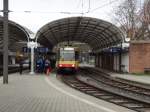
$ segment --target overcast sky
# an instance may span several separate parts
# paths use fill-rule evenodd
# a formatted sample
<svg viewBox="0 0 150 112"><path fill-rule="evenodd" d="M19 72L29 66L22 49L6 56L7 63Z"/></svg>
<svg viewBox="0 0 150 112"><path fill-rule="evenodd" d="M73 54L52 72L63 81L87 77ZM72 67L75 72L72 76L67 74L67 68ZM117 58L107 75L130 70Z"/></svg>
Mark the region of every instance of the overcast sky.
<svg viewBox="0 0 150 112"><path fill-rule="evenodd" d="M113 8L117 6L119 1L123 1L121 0L90 0L90 8L89 5L89 0L83 0L83 2L82 4L82 0L9 0L9 10L14 11L9 13L9 19L18 23L28 28L34 32L35 32L44 25L51 21L66 17L78 16L82 16L81 15L80 13L84 12L84 13L89 11L90 12L83 15L84 16L93 17L105 20L111 22L112 18L111 17ZM0 0L0 10L4 9L3 8L3 0ZM63 12L69 12L72 14L67 14ZM1 16L3 14L1 13L0 13ZM73 14L73 13L77 13L78 14Z"/></svg>

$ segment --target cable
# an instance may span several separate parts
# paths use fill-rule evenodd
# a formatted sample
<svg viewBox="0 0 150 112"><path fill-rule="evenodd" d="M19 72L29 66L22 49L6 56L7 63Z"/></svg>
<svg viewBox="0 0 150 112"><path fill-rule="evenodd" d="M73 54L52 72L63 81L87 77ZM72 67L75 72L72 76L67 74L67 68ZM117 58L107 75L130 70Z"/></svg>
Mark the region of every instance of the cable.
<svg viewBox="0 0 150 112"><path fill-rule="evenodd" d="M84 6L84 2L85 1L81 0L79 1L79 5L82 1L82 12L60 12L46 11L32 11L28 10L22 11L10 11L10 13L54 13L67 14L81 14L83 17L84 14L93 12L99 9L112 4L120 0L114 0L112 1L110 0L109 3L107 3L103 5L91 10L91 0L89 0L89 2L88 11L86 12L83 11ZM0 10L1 13L3 10Z"/></svg>
<svg viewBox="0 0 150 112"><path fill-rule="evenodd" d="M82 17L84 13L83 12L83 0L82 1Z"/></svg>
<svg viewBox="0 0 150 112"><path fill-rule="evenodd" d="M45 11L33 11L28 10L24 11L9 11L12 13L54 13L67 14L83 14L80 12L59 12Z"/></svg>
<svg viewBox="0 0 150 112"><path fill-rule="evenodd" d="M115 0L111 1L108 1L110 2L103 5L91 10L91 11L85 13L95 12L94 11L104 7L112 4L119 1L120 0Z"/></svg>
<svg viewBox="0 0 150 112"><path fill-rule="evenodd" d="M82 0L79 0L79 1L76 8L79 8L80 4Z"/></svg>
<svg viewBox="0 0 150 112"><path fill-rule="evenodd" d="M89 4L88 11L86 12L90 12L91 6L91 1L89 0Z"/></svg>

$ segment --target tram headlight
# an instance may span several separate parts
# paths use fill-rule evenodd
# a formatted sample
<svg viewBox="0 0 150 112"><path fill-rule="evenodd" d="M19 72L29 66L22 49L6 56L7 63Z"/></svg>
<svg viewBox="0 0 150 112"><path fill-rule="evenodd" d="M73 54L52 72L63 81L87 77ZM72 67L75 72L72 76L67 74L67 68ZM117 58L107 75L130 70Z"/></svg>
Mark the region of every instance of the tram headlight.
<svg viewBox="0 0 150 112"><path fill-rule="evenodd" d="M75 67L74 63L73 65L72 63L72 67Z"/></svg>
<svg viewBox="0 0 150 112"><path fill-rule="evenodd" d="M59 67L62 67L62 64L59 64Z"/></svg>

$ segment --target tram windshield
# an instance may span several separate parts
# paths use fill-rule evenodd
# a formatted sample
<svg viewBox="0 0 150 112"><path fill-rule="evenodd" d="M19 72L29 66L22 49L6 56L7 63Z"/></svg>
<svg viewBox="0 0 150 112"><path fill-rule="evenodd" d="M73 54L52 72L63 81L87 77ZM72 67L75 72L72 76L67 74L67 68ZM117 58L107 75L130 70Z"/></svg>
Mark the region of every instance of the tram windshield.
<svg viewBox="0 0 150 112"><path fill-rule="evenodd" d="M64 50L60 52L60 59L63 60L70 61L71 60L75 60L75 54L73 50Z"/></svg>

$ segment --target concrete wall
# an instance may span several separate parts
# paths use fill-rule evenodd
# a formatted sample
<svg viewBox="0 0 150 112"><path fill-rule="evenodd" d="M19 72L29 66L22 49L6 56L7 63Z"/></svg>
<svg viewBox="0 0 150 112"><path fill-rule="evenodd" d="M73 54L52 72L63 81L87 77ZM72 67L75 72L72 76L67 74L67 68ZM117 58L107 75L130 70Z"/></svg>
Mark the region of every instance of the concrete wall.
<svg viewBox="0 0 150 112"><path fill-rule="evenodd" d="M150 68L150 43L131 43L130 45L129 60L129 72L132 73L137 73L144 72L144 68Z"/></svg>

